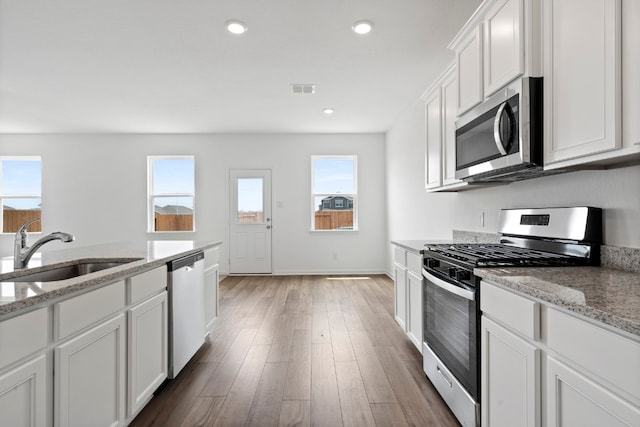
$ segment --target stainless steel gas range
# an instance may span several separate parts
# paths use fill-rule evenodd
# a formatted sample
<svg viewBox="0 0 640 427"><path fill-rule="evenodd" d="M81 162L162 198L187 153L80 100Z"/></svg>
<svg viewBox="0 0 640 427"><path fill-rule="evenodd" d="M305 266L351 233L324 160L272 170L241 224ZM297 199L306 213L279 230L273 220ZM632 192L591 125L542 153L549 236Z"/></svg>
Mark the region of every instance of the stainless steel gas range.
<svg viewBox="0 0 640 427"><path fill-rule="evenodd" d="M498 230L501 235L500 244L445 244L427 245L424 255L423 276L424 337L423 344L423 365L425 373L463 426L478 426L480 421L480 311L479 278L472 273L475 267L494 267L599 265L599 255L602 238L602 213L599 208L587 207L511 209L501 211Z"/></svg>

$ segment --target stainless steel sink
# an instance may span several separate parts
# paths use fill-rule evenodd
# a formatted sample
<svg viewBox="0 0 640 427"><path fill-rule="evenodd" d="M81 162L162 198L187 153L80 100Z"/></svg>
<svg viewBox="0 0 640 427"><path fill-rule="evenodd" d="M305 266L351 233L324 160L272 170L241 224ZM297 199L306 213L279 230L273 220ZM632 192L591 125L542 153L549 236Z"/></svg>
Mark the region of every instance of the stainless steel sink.
<svg viewBox="0 0 640 427"><path fill-rule="evenodd" d="M142 259L142 258L119 258L106 261L81 260L74 263L41 271L18 276L7 279L0 279L0 281L7 282L48 282L68 279L111 268Z"/></svg>

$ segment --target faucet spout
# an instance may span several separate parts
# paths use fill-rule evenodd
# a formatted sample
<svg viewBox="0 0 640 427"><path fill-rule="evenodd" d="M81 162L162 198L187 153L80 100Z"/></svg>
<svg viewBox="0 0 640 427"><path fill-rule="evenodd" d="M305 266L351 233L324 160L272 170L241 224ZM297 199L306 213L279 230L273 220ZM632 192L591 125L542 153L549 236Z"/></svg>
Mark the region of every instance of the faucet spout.
<svg viewBox="0 0 640 427"><path fill-rule="evenodd" d="M70 242L74 240L74 236L70 234L62 232L54 232L42 237L38 240L29 248L28 243L27 230L30 224L40 220L39 217L24 224L16 233L14 243L14 269L22 269L26 267L33 254L43 245L48 242L56 240L60 240L63 242Z"/></svg>

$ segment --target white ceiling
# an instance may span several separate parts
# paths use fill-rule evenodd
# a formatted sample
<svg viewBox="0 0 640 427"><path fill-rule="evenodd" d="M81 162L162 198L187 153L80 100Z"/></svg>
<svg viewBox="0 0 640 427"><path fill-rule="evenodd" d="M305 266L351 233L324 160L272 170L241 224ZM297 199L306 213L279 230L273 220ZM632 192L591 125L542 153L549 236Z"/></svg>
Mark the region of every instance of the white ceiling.
<svg viewBox="0 0 640 427"><path fill-rule="evenodd" d="M156 133L321 132L386 132L404 109L414 102L454 56L446 46L479 4L477 0L31 0L0 0L0 133L48 132L55 133L95 132ZM226 33L223 23L234 17L247 23L249 30L243 37ZM356 36L350 27L359 18L374 21L374 31L367 36ZM314 83L317 91L314 95L292 95L291 83ZM334 116L324 116L323 107L335 107Z"/></svg>

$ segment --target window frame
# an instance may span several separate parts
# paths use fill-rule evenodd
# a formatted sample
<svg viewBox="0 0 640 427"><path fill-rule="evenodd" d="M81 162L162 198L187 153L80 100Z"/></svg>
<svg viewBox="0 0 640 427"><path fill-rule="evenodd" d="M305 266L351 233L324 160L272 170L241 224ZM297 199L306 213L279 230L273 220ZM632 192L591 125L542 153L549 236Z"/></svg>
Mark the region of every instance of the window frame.
<svg viewBox="0 0 640 427"><path fill-rule="evenodd" d="M5 235L12 235L16 232L4 232L4 199L40 199L40 224L42 224L43 213L42 210L42 156L32 155L13 156L9 155L10 156L0 156L0 211L2 211L2 215L0 215L0 234ZM40 161L40 194L19 194L15 195L5 194L3 182L3 160L20 161ZM41 234L43 231L34 231L27 233L31 234Z"/></svg>
<svg viewBox="0 0 640 427"><path fill-rule="evenodd" d="M147 232L155 234L178 233L196 233L196 164L194 155L154 155L152 156L147 156ZM154 176L153 169L153 165L155 160L192 160L194 172L193 181L193 193L153 193ZM192 213L193 218L192 223L192 230L175 230L159 231L155 230L155 206L154 199L157 197L191 197L193 202Z"/></svg>
<svg viewBox="0 0 640 427"><path fill-rule="evenodd" d="M358 205L358 155L311 155L311 173L310 177L311 195L310 231L314 233L317 232L355 232L359 231L359 225L358 218L359 214ZM349 159L353 161L353 193L320 193L315 192L315 160L330 160L332 159L339 160ZM329 197L331 196L342 196L352 198L353 220L353 227L350 229L315 229L316 197Z"/></svg>

